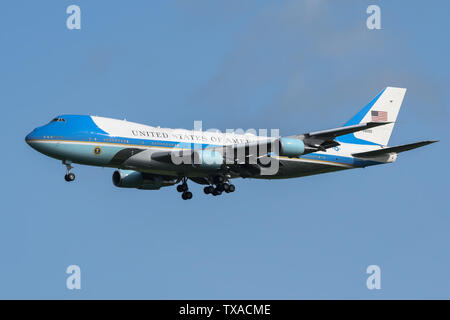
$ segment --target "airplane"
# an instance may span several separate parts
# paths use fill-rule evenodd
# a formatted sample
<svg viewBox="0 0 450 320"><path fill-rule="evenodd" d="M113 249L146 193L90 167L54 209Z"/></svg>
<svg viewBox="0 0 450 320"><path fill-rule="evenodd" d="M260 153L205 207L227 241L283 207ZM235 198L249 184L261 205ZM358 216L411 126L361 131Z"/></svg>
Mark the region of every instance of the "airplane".
<svg viewBox="0 0 450 320"><path fill-rule="evenodd" d="M97 116L81 115L60 115L29 133L25 139L31 147L43 154L62 161L66 168L65 180L70 182L75 180L75 174L71 172L73 163L95 166L116 168L111 178L115 187L154 190L178 184L176 188L184 200L192 199L192 194L189 190L188 181L204 185L204 193L216 196L236 191L230 179L241 178L272 179L293 178L395 162L399 153L437 142L436 139L395 146L387 146L406 91L406 88L386 87L343 126L337 128L282 137L259 136L253 133L236 133L162 128L121 120Z"/></svg>

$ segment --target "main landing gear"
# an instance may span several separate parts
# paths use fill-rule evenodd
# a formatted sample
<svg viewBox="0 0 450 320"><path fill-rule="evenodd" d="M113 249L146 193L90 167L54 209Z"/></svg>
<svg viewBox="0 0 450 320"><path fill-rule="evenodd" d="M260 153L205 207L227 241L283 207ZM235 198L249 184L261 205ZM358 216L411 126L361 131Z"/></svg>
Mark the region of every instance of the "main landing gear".
<svg viewBox="0 0 450 320"><path fill-rule="evenodd" d="M204 188L204 193L207 194L211 194L215 196L221 195L223 192L227 193L231 193L235 191L235 186L227 181L225 177L223 176L215 176L213 180L215 187L212 185L208 186Z"/></svg>
<svg viewBox="0 0 450 320"><path fill-rule="evenodd" d="M177 191L181 193L182 193L182 199L184 200L188 200L192 198L193 194L189 191L187 183L187 178L183 176L182 183L177 186Z"/></svg>
<svg viewBox="0 0 450 320"><path fill-rule="evenodd" d="M70 171L73 167L71 166L71 162L67 161L63 161L63 163L66 167L67 168L66 172L65 177L64 177L67 182L71 182L75 180L75 174L70 172Z"/></svg>
<svg viewBox="0 0 450 320"><path fill-rule="evenodd" d="M219 176L215 176L212 180L208 179L210 181L211 185L204 187L204 194L211 194L215 196L221 195L223 192L227 193L231 193L235 191L235 186L229 182L229 178L221 175ZM181 184L177 185L176 189L181 195L183 200L188 200L192 198L193 194L189 191L187 183L187 178L183 176Z"/></svg>

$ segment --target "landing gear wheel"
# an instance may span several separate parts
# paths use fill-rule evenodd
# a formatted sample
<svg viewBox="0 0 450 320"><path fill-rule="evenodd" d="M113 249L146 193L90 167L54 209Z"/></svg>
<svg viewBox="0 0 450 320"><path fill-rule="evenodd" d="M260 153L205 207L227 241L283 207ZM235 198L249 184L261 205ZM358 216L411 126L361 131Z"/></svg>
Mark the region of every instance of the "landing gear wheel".
<svg viewBox="0 0 450 320"><path fill-rule="evenodd" d="M71 173L70 171L73 167L71 165L71 161L63 160L62 162L66 167L65 181L70 182L75 180L75 174Z"/></svg>
<svg viewBox="0 0 450 320"><path fill-rule="evenodd" d="M223 191L225 191L227 193L231 192L229 190L230 185L228 183L224 183L222 189L223 187Z"/></svg>
<svg viewBox="0 0 450 320"><path fill-rule="evenodd" d="M182 193L182 198L183 200L187 200L191 199L193 195L192 194L191 192L187 191Z"/></svg>
<svg viewBox="0 0 450 320"><path fill-rule="evenodd" d="M233 184L229 184L228 188L228 192L230 193L235 191L235 186Z"/></svg>
<svg viewBox="0 0 450 320"><path fill-rule="evenodd" d="M206 186L208 187L204 187L204 193L207 194L211 194L213 192L214 188L211 186Z"/></svg>
<svg viewBox="0 0 450 320"><path fill-rule="evenodd" d="M216 188L215 188L213 192L211 193L215 196L217 196L222 194L222 191L221 191Z"/></svg>
<svg viewBox="0 0 450 320"><path fill-rule="evenodd" d="M186 182L182 182L184 183L178 185L177 187L177 191L179 192L183 192L188 191L188 186Z"/></svg>
<svg viewBox="0 0 450 320"><path fill-rule="evenodd" d="M69 173L65 175L65 180L68 182L74 181L75 179L75 174L73 173Z"/></svg>

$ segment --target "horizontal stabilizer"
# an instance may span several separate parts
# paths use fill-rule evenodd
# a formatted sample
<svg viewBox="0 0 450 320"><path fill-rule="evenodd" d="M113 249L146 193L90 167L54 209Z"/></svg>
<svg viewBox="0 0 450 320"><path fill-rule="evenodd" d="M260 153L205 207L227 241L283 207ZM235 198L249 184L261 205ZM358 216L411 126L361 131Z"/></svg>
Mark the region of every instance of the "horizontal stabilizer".
<svg viewBox="0 0 450 320"><path fill-rule="evenodd" d="M371 151L351 154L355 157L366 158L370 158L380 156L391 153L398 153L410 150L424 146L430 144L437 142L439 142L435 140L431 140L433 141L424 141L408 144L397 146L392 147L388 147Z"/></svg>

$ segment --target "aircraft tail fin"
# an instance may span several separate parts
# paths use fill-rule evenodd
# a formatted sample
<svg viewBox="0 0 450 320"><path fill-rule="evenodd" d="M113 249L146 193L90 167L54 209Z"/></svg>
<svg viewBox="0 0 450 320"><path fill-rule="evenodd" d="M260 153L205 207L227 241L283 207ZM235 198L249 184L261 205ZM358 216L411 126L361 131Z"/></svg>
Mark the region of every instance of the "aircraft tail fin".
<svg viewBox="0 0 450 320"><path fill-rule="evenodd" d="M370 122L392 122L392 123L374 128L346 135L336 138L336 141L348 143L367 145L377 145L386 146L388 143L406 91L406 88L386 87L371 101L344 125L347 126Z"/></svg>

